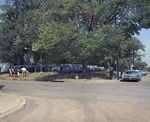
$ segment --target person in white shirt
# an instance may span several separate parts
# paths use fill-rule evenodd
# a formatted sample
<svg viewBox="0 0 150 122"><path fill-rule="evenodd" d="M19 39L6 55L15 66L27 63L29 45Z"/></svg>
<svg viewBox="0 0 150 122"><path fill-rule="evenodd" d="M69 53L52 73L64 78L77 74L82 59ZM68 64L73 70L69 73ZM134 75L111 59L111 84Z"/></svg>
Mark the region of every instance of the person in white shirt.
<svg viewBox="0 0 150 122"><path fill-rule="evenodd" d="M26 68L24 67L21 69L22 73L22 77L26 77Z"/></svg>

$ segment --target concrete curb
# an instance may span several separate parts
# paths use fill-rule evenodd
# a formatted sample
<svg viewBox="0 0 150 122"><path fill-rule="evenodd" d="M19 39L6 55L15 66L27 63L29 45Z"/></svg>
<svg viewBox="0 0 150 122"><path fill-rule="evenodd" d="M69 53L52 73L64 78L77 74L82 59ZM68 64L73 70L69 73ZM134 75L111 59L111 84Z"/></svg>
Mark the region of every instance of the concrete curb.
<svg viewBox="0 0 150 122"><path fill-rule="evenodd" d="M110 80L102 80L104 79L100 80L98 80L94 79L96 80L92 79L94 80L88 79L73 79L75 80L71 79L57 79L54 81L52 82L57 82L70 83L108 83L112 82L112 83L116 82L120 82L121 81L116 79Z"/></svg>

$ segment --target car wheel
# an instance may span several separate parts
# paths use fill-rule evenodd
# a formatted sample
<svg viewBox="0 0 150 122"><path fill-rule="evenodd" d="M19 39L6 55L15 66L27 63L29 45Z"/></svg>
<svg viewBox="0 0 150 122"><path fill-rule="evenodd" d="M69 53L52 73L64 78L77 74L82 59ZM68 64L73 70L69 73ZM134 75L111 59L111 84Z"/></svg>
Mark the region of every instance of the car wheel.
<svg viewBox="0 0 150 122"><path fill-rule="evenodd" d="M53 72L57 72L56 68L54 71L53 69Z"/></svg>
<svg viewBox="0 0 150 122"><path fill-rule="evenodd" d="M139 82L139 79L137 79L137 82Z"/></svg>

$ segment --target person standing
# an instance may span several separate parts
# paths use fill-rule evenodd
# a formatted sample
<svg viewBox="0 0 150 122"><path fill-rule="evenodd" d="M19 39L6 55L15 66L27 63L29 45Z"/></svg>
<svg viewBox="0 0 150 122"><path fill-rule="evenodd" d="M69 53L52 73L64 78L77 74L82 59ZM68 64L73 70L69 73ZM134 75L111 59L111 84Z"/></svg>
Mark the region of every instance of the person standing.
<svg viewBox="0 0 150 122"><path fill-rule="evenodd" d="M122 78L123 70L123 68L121 68L121 73L120 78Z"/></svg>
<svg viewBox="0 0 150 122"><path fill-rule="evenodd" d="M14 71L15 75L16 78L18 74L18 68L16 67Z"/></svg>
<svg viewBox="0 0 150 122"><path fill-rule="evenodd" d="M26 68L23 66L22 70L21 68L22 73L22 77L26 77Z"/></svg>
<svg viewBox="0 0 150 122"><path fill-rule="evenodd" d="M18 73L17 74L19 78L19 68L18 70Z"/></svg>
<svg viewBox="0 0 150 122"><path fill-rule="evenodd" d="M9 77L11 77L12 73L11 67L9 67Z"/></svg>
<svg viewBox="0 0 150 122"><path fill-rule="evenodd" d="M53 67L56 67L56 63L52 64L55 66Z"/></svg>
<svg viewBox="0 0 150 122"><path fill-rule="evenodd" d="M61 63L60 65L61 73L63 68L63 63Z"/></svg>
<svg viewBox="0 0 150 122"><path fill-rule="evenodd" d="M114 71L113 67L108 67L108 68L110 71L110 78L112 81L113 77L113 69Z"/></svg>
<svg viewBox="0 0 150 122"><path fill-rule="evenodd" d="M14 74L14 69L13 66L11 70L12 72L12 78Z"/></svg>

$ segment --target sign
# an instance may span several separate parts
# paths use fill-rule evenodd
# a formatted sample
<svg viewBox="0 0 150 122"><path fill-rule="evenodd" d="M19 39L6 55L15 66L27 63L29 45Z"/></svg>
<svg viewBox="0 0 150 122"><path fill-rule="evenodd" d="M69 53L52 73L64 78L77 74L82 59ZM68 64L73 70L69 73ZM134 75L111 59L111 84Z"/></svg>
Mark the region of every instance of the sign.
<svg viewBox="0 0 150 122"><path fill-rule="evenodd" d="M34 52L38 51L37 46L36 47L33 43L32 45L32 51L36 51Z"/></svg>

